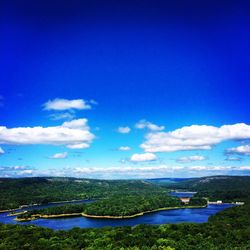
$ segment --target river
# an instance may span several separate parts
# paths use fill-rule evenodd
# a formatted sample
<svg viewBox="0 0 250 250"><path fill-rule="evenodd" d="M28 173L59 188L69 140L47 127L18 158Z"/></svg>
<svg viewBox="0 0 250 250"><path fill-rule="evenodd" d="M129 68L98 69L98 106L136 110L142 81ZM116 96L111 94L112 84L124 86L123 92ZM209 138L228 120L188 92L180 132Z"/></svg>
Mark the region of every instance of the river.
<svg viewBox="0 0 250 250"><path fill-rule="evenodd" d="M213 205L209 205L205 208L189 209L177 209L162 211L155 212L147 214L137 217L129 219L97 219L82 217L72 217L53 219L39 219L27 222L15 222L15 216L8 216L8 212L0 213L0 223L34 225L41 226L50 228L56 230L68 230L74 227L87 228L98 228L106 226L134 226L140 224L153 224L157 225L161 224L174 223L189 222L200 223L207 222L209 217L210 216L216 213L234 205L229 204L222 204L217 205ZM20 209L16 211L35 209L39 209L52 206L56 206L61 205L66 203L56 203L58 204L39 205L27 208ZM84 200L83 201L71 202L72 203L80 203L91 202Z"/></svg>

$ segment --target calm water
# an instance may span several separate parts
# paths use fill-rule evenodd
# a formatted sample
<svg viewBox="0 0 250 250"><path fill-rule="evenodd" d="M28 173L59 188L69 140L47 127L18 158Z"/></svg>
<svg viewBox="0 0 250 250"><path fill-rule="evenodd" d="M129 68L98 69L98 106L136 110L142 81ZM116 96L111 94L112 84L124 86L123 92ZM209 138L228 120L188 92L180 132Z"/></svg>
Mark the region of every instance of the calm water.
<svg viewBox="0 0 250 250"><path fill-rule="evenodd" d="M7 217L8 213L0 213L0 223L19 224L33 224L38 226L42 226L50 228L57 230L61 229L68 230L74 227L89 228L98 228L106 226L132 226L140 224L161 224L172 223L191 222L200 223L207 222L208 218L212 215L234 205L228 204L222 204L220 205L209 205L205 208L193 209L177 209L165 211L161 211L148 214L138 217L130 219L97 219L81 217L77 217L54 219L40 219L28 222L17 222L14 220L15 216L8 216ZM51 204L47 205L39 206L34 206L28 209L38 209L62 204ZM73 203L79 203L90 202L88 201L82 201L78 202ZM27 208L22 210L28 210Z"/></svg>
<svg viewBox="0 0 250 250"><path fill-rule="evenodd" d="M171 197L172 196L186 198L190 198L194 196L195 193L196 195L196 192L170 192Z"/></svg>

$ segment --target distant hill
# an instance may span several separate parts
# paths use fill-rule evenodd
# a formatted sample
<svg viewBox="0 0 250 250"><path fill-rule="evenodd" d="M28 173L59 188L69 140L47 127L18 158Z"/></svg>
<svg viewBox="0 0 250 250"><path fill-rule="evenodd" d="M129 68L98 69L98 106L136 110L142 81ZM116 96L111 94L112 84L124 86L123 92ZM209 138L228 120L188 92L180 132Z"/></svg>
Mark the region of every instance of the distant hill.
<svg viewBox="0 0 250 250"><path fill-rule="evenodd" d="M0 210L19 207L20 205L37 204L46 203L56 201L91 199L102 198L117 194L121 195L126 194L161 193L166 191L158 185L142 180L106 180L84 179L78 178L56 177L37 177L33 178L20 178L16 179L8 178L0 178Z"/></svg>
<svg viewBox="0 0 250 250"><path fill-rule="evenodd" d="M194 190L195 188L195 191L206 190L224 190L233 189L235 190L250 189L250 176L208 176L210 177L205 177L188 179L170 184L171 187Z"/></svg>
<svg viewBox="0 0 250 250"><path fill-rule="evenodd" d="M221 199L225 201L248 200L250 200L250 176L211 176L207 177L195 178L179 182L173 183L166 183L166 187L173 189L181 189L193 191L197 191L197 196L208 197L212 200Z"/></svg>
<svg viewBox="0 0 250 250"><path fill-rule="evenodd" d="M115 195L143 195L148 193L153 194L165 193L170 189L179 189L199 192L195 196L204 197L209 197L210 200L222 199L224 201L250 200L250 176L208 176L210 177L194 178L189 179L181 178L166 178L142 180L105 180L89 179L58 177L46 177L24 178L13 179L9 178L0 178L0 210L16 208L22 205L46 203L56 201L106 198Z"/></svg>

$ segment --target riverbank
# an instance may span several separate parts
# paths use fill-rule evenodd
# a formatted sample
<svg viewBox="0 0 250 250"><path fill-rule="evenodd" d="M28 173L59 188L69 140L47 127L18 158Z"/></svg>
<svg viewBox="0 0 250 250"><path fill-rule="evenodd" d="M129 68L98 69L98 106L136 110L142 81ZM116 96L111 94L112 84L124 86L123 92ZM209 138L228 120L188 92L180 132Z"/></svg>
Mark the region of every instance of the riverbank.
<svg viewBox="0 0 250 250"><path fill-rule="evenodd" d="M60 204L65 204L73 202L77 202L92 201L91 199L86 199L82 200L74 200L62 201L58 201L50 202L43 204L34 204L26 205L22 205L17 208L10 209L0 210L0 213L10 212L25 208L29 208L35 206L47 205Z"/></svg>
<svg viewBox="0 0 250 250"><path fill-rule="evenodd" d="M143 216L145 214L152 213L160 211L170 210L179 209L189 209L204 208L208 206L206 205L202 206L194 206L174 207L168 207L160 208L148 211L146 211L131 215L118 216L102 215L94 215L83 213L73 213L67 214L49 215L35 214L30 217L26 218L15 218L16 221L20 222L31 221L39 218L46 219L60 218L69 217L76 217L81 216L89 218L102 219L127 219L134 218L139 216Z"/></svg>
<svg viewBox="0 0 250 250"><path fill-rule="evenodd" d="M12 209L0 210L0 213L3 213L15 211L21 208L14 208L16 209Z"/></svg>
<svg viewBox="0 0 250 250"><path fill-rule="evenodd" d="M194 208L192 209L199 208L204 208L208 206L206 205L204 206L194 206L176 207L170 207L160 208L148 211L142 212L136 214L124 216L110 216L106 215L106 216L91 215L83 213L81 214L85 217L91 218L104 219L128 219L144 215L149 213L153 213L155 212L169 210L179 209Z"/></svg>
<svg viewBox="0 0 250 250"><path fill-rule="evenodd" d="M24 210L26 211L14 212L10 213L6 216L11 216L9 217L21 215L26 213L28 211Z"/></svg>
<svg viewBox="0 0 250 250"><path fill-rule="evenodd" d="M55 218L72 217L77 217L82 215L82 213L72 213L70 214L63 214L53 215L49 215L35 214L30 217L26 218L15 218L14 220L18 221L19 222L23 222L35 220L40 218L43 219L51 219Z"/></svg>

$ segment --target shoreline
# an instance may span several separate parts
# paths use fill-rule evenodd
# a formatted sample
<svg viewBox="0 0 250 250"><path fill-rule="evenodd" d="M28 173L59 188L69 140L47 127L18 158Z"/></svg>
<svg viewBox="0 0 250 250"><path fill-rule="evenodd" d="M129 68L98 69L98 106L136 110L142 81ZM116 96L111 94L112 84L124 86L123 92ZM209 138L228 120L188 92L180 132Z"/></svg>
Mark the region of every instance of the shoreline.
<svg viewBox="0 0 250 250"><path fill-rule="evenodd" d="M20 222L25 222L34 220L42 218L40 219L50 219L55 218L72 217L77 217L82 215L82 213L72 213L70 214L63 214L53 215L49 215L35 214L31 216L33 217L25 218L16 218L13 220Z"/></svg>
<svg viewBox="0 0 250 250"><path fill-rule="evenodd" d="M102 215L93 215L82 213L61 214L55 215L49 215L35 214L32 216L28 218L15 218L16 221L20 222L31 221L39 218L44 219L60 218L69 217L78 217L82 216L87 218L102 219L128 219L137 217L142 216L145 214L152 213L160 211L172 210L177 209L193 209L204 208L208 206L206 205L202 206L195 206L175 207L167 207L155 209L154 210L146 211L131 215L118 216Z"/></svg>
<svg viewBox="0 0 250 250"><path fill-rule="evenodd" d="M12 209L0 210L0 213L10 212L15 211L21 208L14 208L16 209Z"/></svg>
<svg viewBox="0 0 250 250"><path fill-rule="evenodd" d="M25 208L29 208L35 206L47 205L54 204L58 204L62 203L62 204L66 203L75 202L88 201L92 199L82 199L80 200L75 200L63 201L59 201L49 202L45 204L40 204L42 203L38 204L37 203L35 204L25 205L21 205L17 208L10 209L6 209L0 210L0 213L10 212Z"/></svg>
<svg viewBox="0 0 250 250"><path fill-rule="evenodd" d="M82 216L89 218L106 219L128 219L144 215L145 214L152 213L160 211L164 211L178 209L184 209L189 208L187 209L204 208L208 206L206 205L204 206L195 206L177 207L168 207L160 208L148 211L146 211L131 215L120 216L116 216L102 215L104 216L96 215L91 215L83 213L82 212Z"/></svg>

